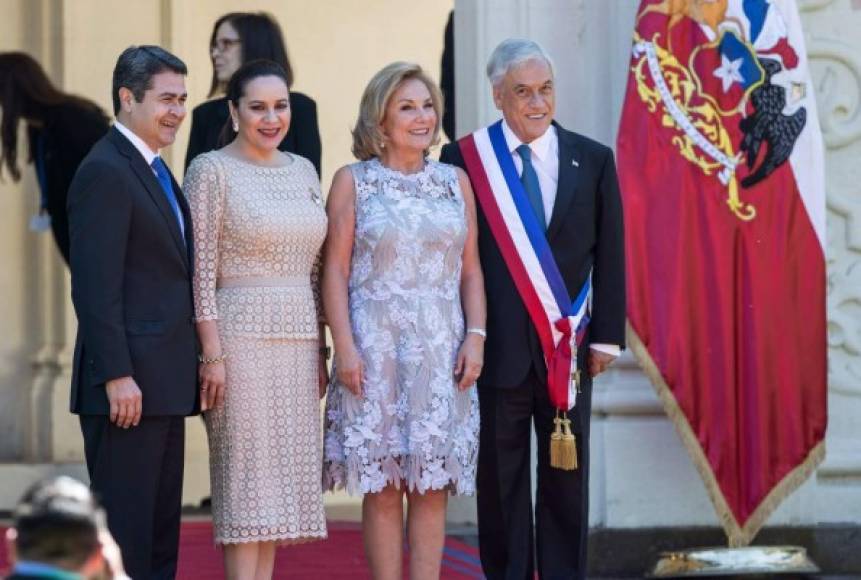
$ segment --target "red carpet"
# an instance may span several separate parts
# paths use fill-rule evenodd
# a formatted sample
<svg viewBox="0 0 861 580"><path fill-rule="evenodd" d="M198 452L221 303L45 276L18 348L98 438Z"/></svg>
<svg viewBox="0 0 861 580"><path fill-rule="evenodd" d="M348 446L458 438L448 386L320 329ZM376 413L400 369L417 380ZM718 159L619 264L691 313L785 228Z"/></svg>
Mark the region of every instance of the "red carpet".
<svg viewBox="0 0 861 580"><path fill-rule="evenodd" d="M328 540L283 548L278 551L274 579L312 579L317 580L340 579L363 580L371 578L365 561L360 531L356 524L330 523ZM178 579L223 579L220 551L212 545L211 523L207 521L183 522L180 547ZM460 580L482 578L477 549L452 538L447 538L443 558L442 580ZM5 571L7 567L5 544L0 547L0 571ZM0 532L5 533L5 529L0 528Z"/></svg>

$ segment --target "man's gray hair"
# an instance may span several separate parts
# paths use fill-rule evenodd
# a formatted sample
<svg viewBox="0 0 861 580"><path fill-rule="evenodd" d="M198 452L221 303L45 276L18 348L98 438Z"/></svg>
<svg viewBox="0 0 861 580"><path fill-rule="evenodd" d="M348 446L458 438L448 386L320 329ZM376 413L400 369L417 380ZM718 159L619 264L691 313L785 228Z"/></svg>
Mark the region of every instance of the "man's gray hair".
<svg viewBox="0 0 861 580"><path fill-rule="evenodd" d="M497 86L508 72L514 67L533 60L543 61L549 66L551 74L555 74L553 62L548 53L536 42L526 39L511 38L503 41L493 51L488 61L486 70L487 76L492 86Z"/></svg>

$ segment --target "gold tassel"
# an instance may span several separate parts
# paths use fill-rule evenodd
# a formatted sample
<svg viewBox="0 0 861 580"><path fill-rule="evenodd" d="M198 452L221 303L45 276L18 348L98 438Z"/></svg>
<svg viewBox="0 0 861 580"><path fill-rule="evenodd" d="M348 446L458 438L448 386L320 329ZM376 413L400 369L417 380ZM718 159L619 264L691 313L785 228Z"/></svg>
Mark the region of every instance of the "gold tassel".
<svg viewBox="0 0 861 580"><path fill-rule="evenodd" d="M550 448L550 463L551 467L568 471L576 470L578 466L575 435L571 432L571 421L557 410L557 414L553 421L555 425L554 431L551 435Z"/></svg>

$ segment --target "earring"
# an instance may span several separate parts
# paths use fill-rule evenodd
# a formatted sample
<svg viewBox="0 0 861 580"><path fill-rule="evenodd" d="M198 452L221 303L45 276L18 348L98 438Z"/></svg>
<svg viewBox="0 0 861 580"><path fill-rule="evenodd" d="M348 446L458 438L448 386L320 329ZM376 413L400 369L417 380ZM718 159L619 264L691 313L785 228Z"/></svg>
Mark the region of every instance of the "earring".
<svg viewBox="0 0 861 580"><path fill-rule="evenodd" d="M238 133L239 127L239 125L237 121L235 120L234 119L232 125L233 131Z"/></svg>

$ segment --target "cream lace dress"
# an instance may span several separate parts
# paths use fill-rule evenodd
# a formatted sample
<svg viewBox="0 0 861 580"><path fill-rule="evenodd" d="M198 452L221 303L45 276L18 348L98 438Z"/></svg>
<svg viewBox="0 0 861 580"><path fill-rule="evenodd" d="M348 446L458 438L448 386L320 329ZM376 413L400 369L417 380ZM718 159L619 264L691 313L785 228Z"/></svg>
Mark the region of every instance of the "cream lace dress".
<svg viewBox="0 0 861 580"><path fill-rule="evenodd" d="M195 258L194 287L197 320L216 320L226 362L226 399L224 405L205 414L210 450L212 504L216 544L261 541L295 542L327 537L319 475L321 455L318 385L318 316L317 263L327 224L316 173L310 162L295 155L288 166L273 168L259 167L217 151L195 157L186 175L184 191L189 200L194 226Z"/></svg>
<svg viewBox="0 0 861 580"><path fill-rule="evenodd" d="M473 494L478 442L479 412L475 388L460 392L453 377L456 355L464 336L464 320L460 298L461 260L467 232L464 203L454 167L429 160L421 172L407 175L386 168L376 159L351 165L356 191L356 221L349 287L349 310L354 339L364 363L363 397L356 397L335 380L329 385L326 416L324 488L345 487L350 494L377 493L390 483L420 492L445 489L458 494Z"/></svg>

